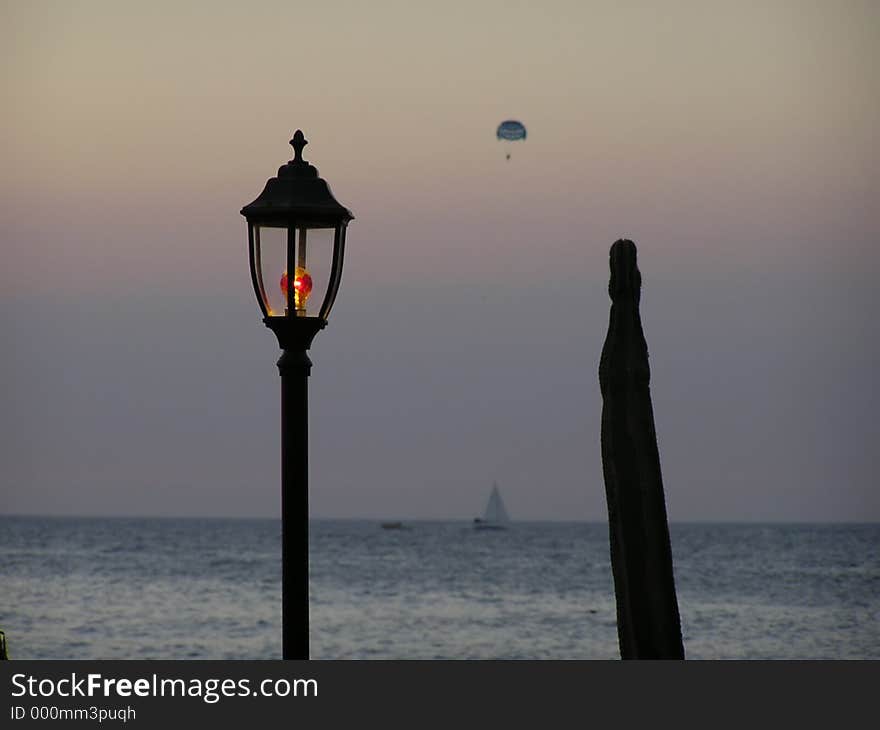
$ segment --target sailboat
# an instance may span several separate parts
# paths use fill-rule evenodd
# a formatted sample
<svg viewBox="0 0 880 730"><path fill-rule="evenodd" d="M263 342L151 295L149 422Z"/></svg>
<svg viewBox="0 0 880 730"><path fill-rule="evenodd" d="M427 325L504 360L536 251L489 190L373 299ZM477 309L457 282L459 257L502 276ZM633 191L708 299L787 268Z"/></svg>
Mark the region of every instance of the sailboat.
<svg viewBox="0 0 880 730"><path fill-rule="evenodd" d="M510 520L496 483L493 483L493 488L489 498L482 518L474 518L474 527L481 530L490 529L506 529Z"/></svg>

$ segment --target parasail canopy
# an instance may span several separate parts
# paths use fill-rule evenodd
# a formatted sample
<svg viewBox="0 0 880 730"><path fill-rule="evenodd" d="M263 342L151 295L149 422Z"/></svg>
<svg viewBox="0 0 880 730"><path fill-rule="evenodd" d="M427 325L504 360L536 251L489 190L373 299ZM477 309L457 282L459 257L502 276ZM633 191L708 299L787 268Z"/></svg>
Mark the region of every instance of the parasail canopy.
<svg viewBox="0 0 880 730"><path fill-rule="evenodd" d="M514 120L508 120L502 122L498 127L496 133L497 140L510 140L512 141L526 139L527 134L525 126L521 122Z"/></svg>

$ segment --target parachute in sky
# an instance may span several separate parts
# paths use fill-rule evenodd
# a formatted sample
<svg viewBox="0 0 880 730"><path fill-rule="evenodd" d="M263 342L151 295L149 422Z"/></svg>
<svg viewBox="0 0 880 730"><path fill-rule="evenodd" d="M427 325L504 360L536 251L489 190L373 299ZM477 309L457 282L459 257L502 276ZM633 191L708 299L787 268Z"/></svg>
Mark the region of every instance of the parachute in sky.
<svg viewBox="0 0 880 730"><path fill-rule="evenodd" d="M525 140L527 136L527 132L525 126L520 122L516 120L508 120L502 122L498 127L496 133L497 139L509 143L521 140ZM505 158L510 159L510 153L508 152Z"/></svg>

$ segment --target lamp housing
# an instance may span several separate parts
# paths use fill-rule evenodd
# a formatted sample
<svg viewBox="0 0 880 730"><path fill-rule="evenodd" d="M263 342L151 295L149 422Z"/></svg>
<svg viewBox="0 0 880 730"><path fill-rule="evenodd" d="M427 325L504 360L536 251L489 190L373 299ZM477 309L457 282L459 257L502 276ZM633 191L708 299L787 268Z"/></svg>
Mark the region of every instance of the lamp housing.
<svg viewBox="0 0 880 730"><path fill-rule="evenodd" d="M240 211L247 221L250 271L255 294L266 323L282 340L281 331L311 331L308 341L325 325L337 296L342 275L347 225L355 216L336 200L325 180L319 177L317 169L302 158L302 151L307 142L302 132L298 129L290 143L295 151L294 159L279 168L277 176L269 179L260 195Z"/></svg>

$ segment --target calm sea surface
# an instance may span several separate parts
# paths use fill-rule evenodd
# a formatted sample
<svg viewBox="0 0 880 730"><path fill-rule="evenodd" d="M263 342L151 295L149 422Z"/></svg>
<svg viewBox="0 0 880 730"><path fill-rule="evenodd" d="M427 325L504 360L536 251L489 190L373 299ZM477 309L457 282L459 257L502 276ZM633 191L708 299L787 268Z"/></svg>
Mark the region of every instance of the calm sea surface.
<svg viewBox="0 0 880 730"><path fill-rule="evenodd" d="M614 598L606 524L516 522L507 531L476 531L466 522L410 522L404 530L385 530L372 521L314 521L311 530L311 653L318 659L618 659ZM0 627L6 631L12 659L71 658L280 659L280 523L270 520L82 519L0 517ZM676 580L687 658L699 659L880 659L880 525L750 525L678 524L671 527Z"/></svg>

